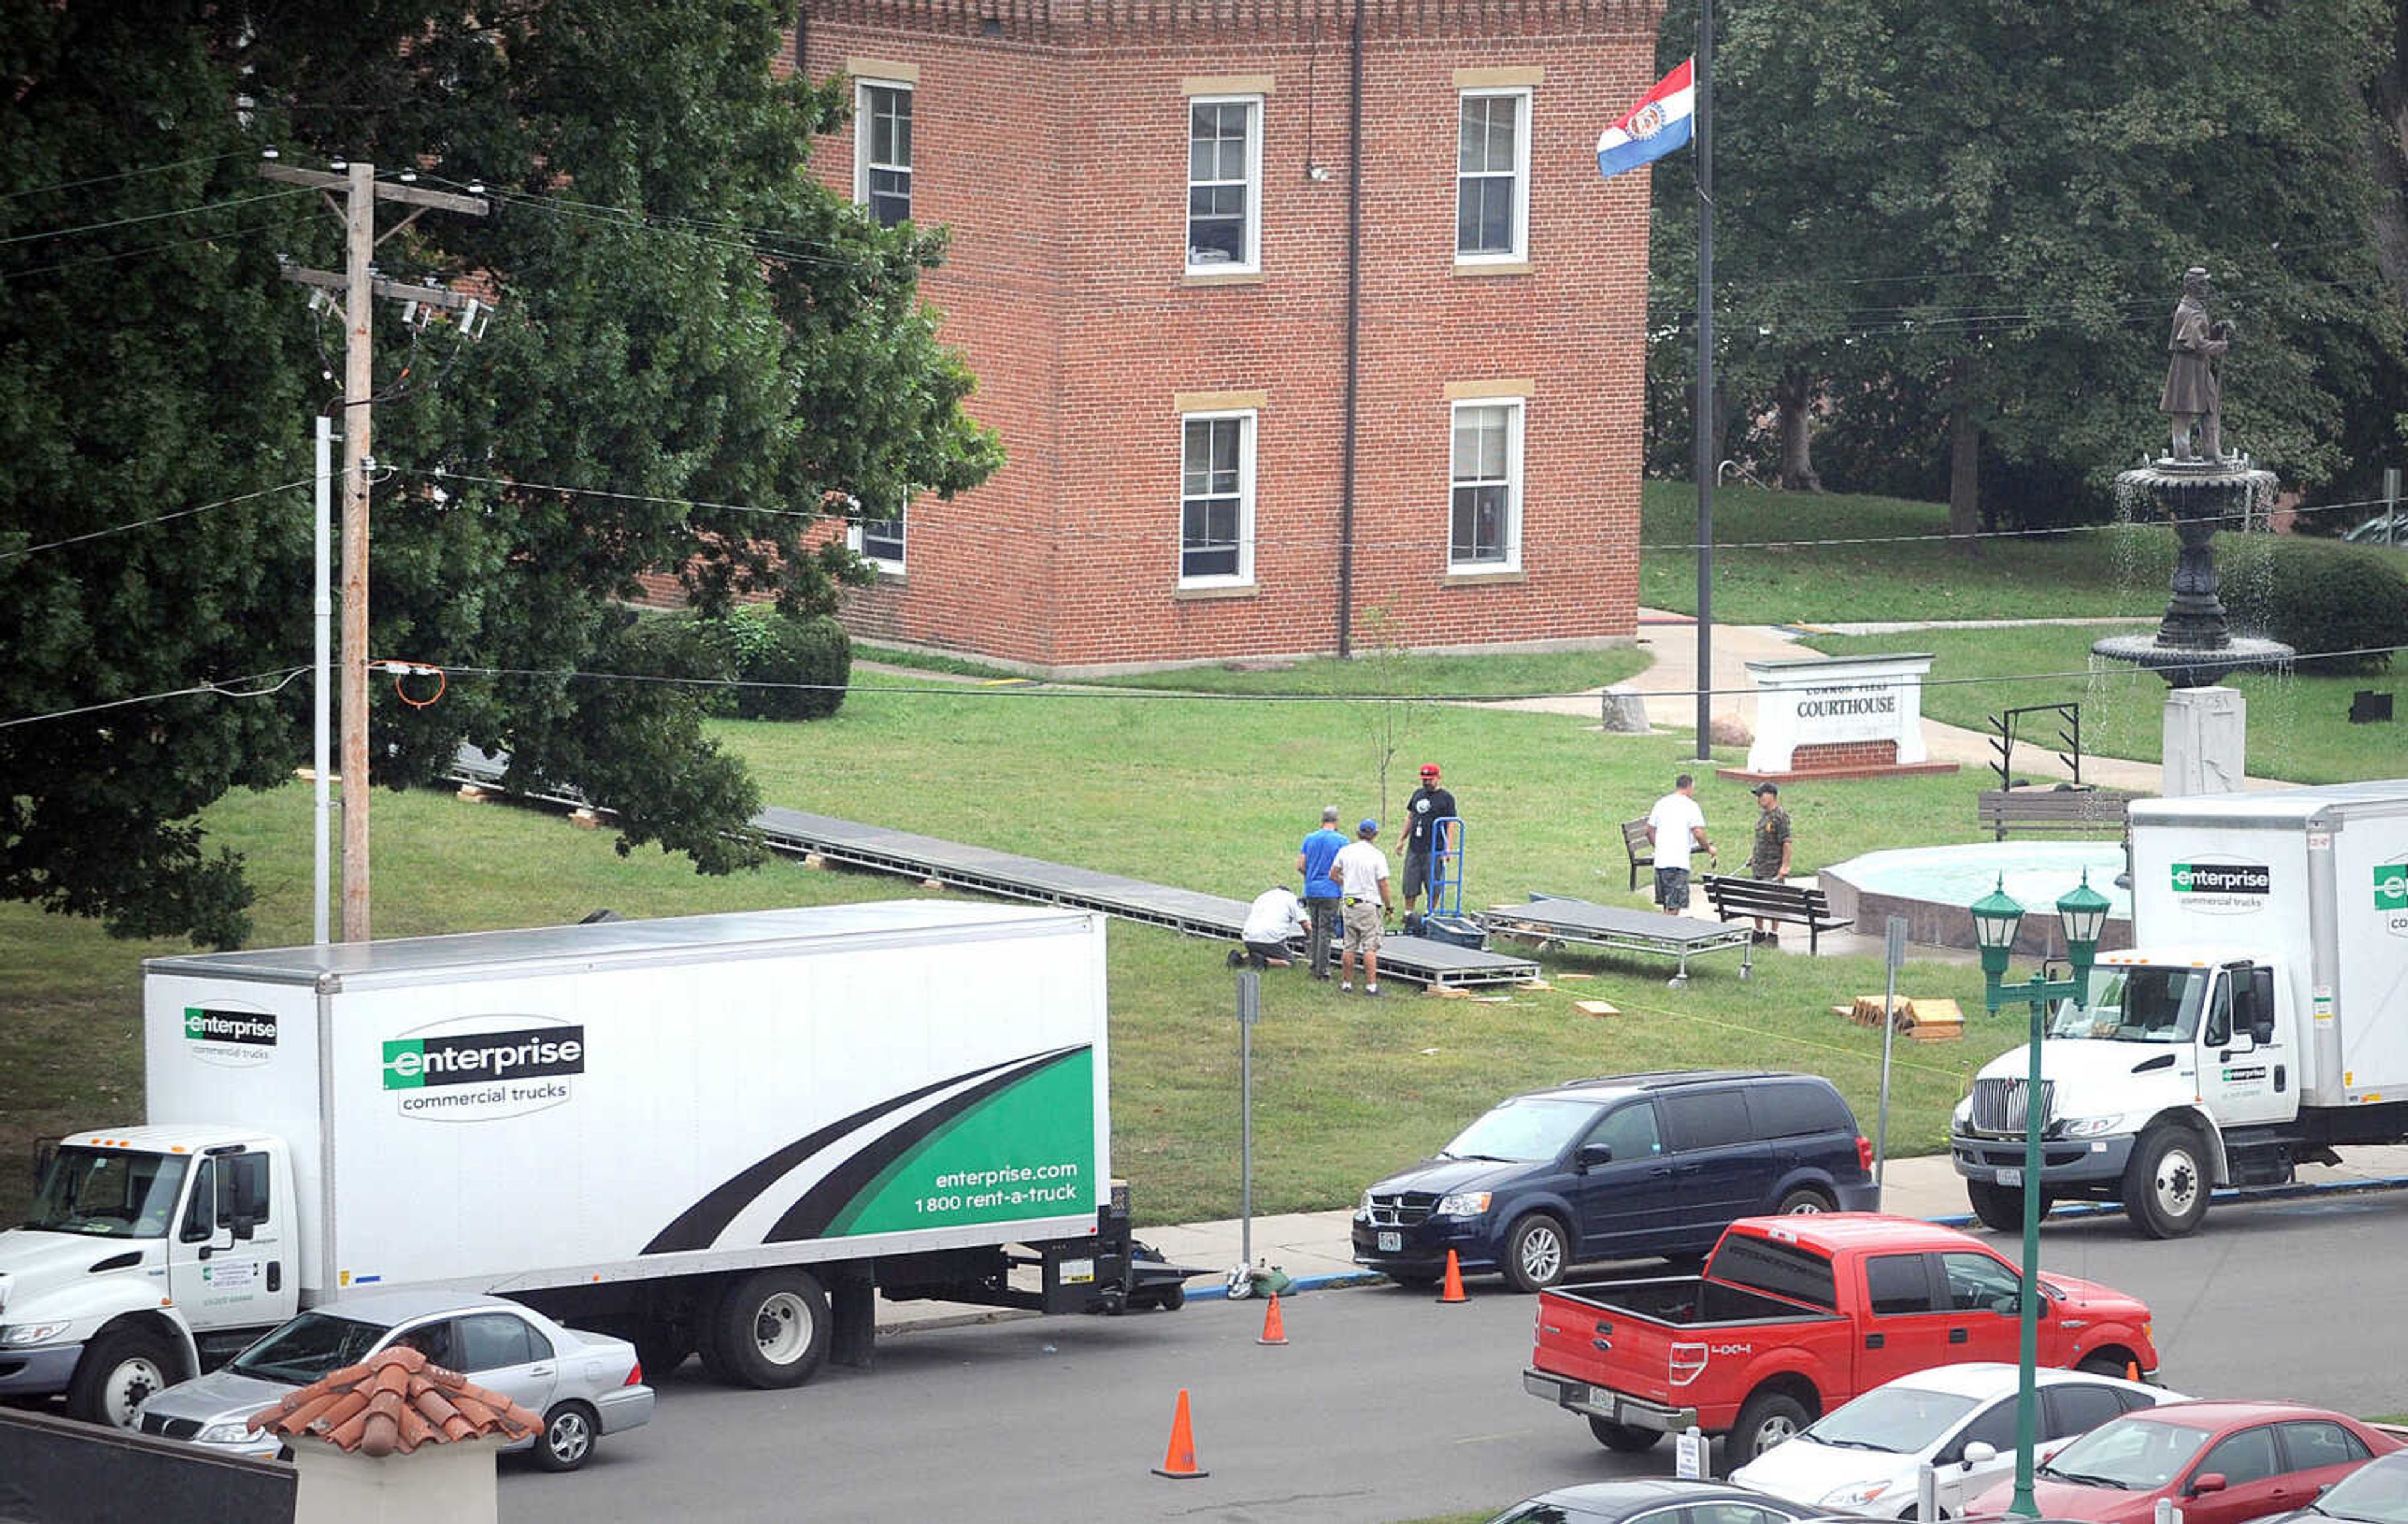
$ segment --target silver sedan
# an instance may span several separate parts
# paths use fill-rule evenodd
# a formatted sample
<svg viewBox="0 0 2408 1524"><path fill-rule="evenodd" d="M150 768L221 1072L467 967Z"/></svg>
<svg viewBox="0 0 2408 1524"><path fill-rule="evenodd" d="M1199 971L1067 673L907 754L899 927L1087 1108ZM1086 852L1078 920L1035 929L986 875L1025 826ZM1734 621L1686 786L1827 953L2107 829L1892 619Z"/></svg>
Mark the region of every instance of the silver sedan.
<svg viewBox="0 0 2408 1524"><path fill-rule="evenodd" d="M250 1431L249 1418L290 1393L392 1345L404 1344L543 1417L541 1434L508 1448L532 1448L535 1460L546 1470L573 1471L588 1459L597 1437L647 1423L655 1403L630 1343L614 1337L567 1329L535 1311L506 1300L452 1292L405 1289L355 1295L302 1313L267 1333L221 1370L153 1393L138 1408L136 1426L143 1433L194 1443L225 1452L273 1458L282 1446L278 1435Z"/></svg>

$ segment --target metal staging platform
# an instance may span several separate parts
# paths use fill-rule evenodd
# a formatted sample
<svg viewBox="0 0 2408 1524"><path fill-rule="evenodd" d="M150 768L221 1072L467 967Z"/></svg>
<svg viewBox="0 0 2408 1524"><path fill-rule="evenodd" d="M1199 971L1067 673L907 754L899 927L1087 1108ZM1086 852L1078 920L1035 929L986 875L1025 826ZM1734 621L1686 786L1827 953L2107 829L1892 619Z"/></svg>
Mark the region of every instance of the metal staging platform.
<svg viewBox="0 0 2408 1524"><path fill-rule="evenodd" d="M1536 940L1542 946L1577 944L1611 950L1678 959L1678 972L1669 983L1675 988L1686 983L1689 958L1736 947L1742 951L1742 979L1752 972L1752 929L1748 924L1709 921L1675 915L1603 905L1568 897L1534 894L1529 904L1492 907L1484 918L1492 933Z"/></svg>
<svg viewBox="0 0 2408 1524"><path fill-rule="evenodd" d="M1237 941L1249 906L1243 902L887 828L772 806L755 816L752 822L772 850L928 880L995 896L1091 909L1194 935ZM1392 935L1383 938L1378 952L1382 975L1422 984L1449 987L1512 983L1539 978L1541 970L1531 959L1456 947L1432 939ZM449 776L457 782L499 789L506 762L464 746ZM573 788L516 796L571 807L589 807Z"/></svg>

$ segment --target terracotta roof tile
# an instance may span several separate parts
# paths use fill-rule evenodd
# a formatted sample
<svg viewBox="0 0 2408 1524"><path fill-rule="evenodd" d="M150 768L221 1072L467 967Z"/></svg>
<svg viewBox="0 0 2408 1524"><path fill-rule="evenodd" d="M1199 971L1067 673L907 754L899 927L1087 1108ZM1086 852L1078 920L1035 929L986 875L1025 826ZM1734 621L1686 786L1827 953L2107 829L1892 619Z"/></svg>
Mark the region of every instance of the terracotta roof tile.
<svg viewBox="0 0 2408 1524"><path fill-rule="evenodd" d="M421 1444L453 1442L497 1433L514 1441L540 1431L542 1419L527 1409L467 1381L462 1374L432 1364L416 1349L395 1345L294 1392L251 1417L250 1428L280 1433L290 1439L312 1434L342 1449L377 1457L414 1451Z"/></svg>

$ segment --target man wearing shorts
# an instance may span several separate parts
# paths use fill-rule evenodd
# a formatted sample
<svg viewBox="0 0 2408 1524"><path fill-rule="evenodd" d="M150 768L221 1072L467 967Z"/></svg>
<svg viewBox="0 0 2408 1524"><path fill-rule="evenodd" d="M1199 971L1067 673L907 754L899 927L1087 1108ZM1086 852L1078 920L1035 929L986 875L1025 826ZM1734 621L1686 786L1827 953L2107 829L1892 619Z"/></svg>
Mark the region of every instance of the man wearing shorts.
<svg viewBox="0 0 2408 1524"><path fill-rule="evenodd" d="M1392 907L1389 871L1384 855L1375 844L1380 826L1374 819L1359 821L1356 839L1340 850L1332 867L1341 892L1342 940L1340 962L1340 991L1351 991L1354 956L1362 953L1366 995L1378 995L1377 950L1386 917Z"/></svg>
<svg viewBox="0 0 2408 1524"><path fill-rule="evenodd" d="M1684 773L1677 777L1674 790L1658 800L1646 819L1647 836L1653 847L1656 898L1660 908L1674 915L1684 912L1689 904L1690 871L1694 851L1703 849L1712 861L1716 856L1707 836L1703 814L1693 797L1694 776Z"/></svg>

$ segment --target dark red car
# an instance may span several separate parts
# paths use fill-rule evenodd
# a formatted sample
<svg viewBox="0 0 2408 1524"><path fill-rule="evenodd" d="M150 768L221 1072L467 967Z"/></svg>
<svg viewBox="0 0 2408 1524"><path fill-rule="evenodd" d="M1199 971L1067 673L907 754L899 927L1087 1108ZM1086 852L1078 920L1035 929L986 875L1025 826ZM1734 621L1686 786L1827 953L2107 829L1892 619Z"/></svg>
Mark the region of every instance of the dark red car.
<svg viewBox="0 0 2408 1524"><path fill-rule="evenodd" d="M2286 1403L2200 1401L2128 1412L2071 1443L2037 1469L2034 1499L2042 1516L2103 1524L2149 1524L2159 1499L2172 1499L2186 1524L2239 1524L2302 1506L2371 1459L2401 1448L2400 1441L2345 1415ZM1969 1513L2002 1512L2013 1498L2009 1481L1971 1500Z"/></svg>

